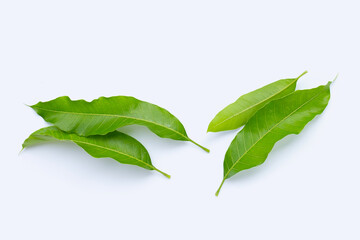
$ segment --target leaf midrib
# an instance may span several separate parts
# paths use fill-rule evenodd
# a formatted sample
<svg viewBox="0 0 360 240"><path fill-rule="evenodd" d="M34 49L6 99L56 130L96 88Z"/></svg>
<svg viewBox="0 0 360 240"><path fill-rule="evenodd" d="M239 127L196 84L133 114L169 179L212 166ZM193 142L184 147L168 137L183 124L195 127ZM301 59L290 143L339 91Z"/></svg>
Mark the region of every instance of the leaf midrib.
<svg viewBox="0 0 360 240"><path fill-rule="evenodd" d="M237 113L232 115L224 120L215 125L214 124L214 128L227 121L228 121L233 118L259 105L270 99L280 93L284 91L289 88L292 84L298 80L298 77L291 82L291 83L280 91L270 96L256 104L249 107ZM233 103L234 104L236 101Z"/></svg>
<svg viewBox="0 0 360 240"><path fill-rule="evenodd" d="M35 106L32 106L32 108L35 108L46 111L53 112L68 114L83 115L97 116L112 117L124 118L133 119L135 120L147 122L164 128L173 132L177 134L190 141L191 141L189 137L186 136L175 130L168 127L155 122L143 119L132 117L122 115L108 114L87 113L77 112L70 112L55 110L47 109Z"/></svg>
<svg viewBox="0 0 360 240"><path fill-rule="evenodd" d="M79 143L89 145L95 147L100 148L117 153L124 156L128 157L149 167L154 170L156 170L157 169L153 166L137 158L127 154L110 148L104 147L100 145L90 143L78 140L71 139L71 141L76 142L74 143ZM67 139L62 139L65 140Z"/></svg>
<svg viewBox="0 0 360 240"><path fill-rule="evenodd" d="M270 129L260 138L247 150L245 152L232 166L227 172L224 176L223 180L224 179L226 179L229 174L234 167L254 146L268 134L281 123L291 116L292 115L297 111L317 97L323 92L321 90L320 92L310 99L301 105L288 115L280 121Z"/></svg>

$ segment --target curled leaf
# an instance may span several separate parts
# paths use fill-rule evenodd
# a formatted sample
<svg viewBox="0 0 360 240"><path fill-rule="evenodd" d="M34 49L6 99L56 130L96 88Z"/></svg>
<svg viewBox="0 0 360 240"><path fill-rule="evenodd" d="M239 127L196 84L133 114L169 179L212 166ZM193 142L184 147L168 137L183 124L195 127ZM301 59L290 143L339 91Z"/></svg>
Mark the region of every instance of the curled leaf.
<svg viewBox="0 0 360 240"><path fill-rule="evenodd" d="M123 96L107 97L101 97L91 102L83 100L72 101L69 97L65 96L46 102L40 102L35 105L31 106L44 120L55 125L62 130L68 132L75 133L80 136L103 135L112 132L121 127L134 124L146 126L153 132L160 137L183 141L190 141L208 152L210 151L196 143L188 137L184 127L180 121L168 111L160 107L150 103L139 100L133 97Z"/></svg>
<svg viewBox="0 0 360 240"><path fill-rule="evenodd" d="M142 144L133 138L123 133L116 131L103 135L84 137L62 131L56 127L52 126L52 127L43 128L31 134L23 143L23 148L36 144L44 142L56 140L65 141L70 141L75 143L85 150L87 153L96 158L111 158L121 163L135 165L150 170L154 170L169 178L171 177L153 166L148 152Z"/></svg>
<svg viewBox="0 0 360 240"><path fill-rule="evenodd" d="M330 98L330 87L331 81L326 85L317 87L313 89L296 91L285 97L271 102L260 110L249 120L245 126L236 136L230 145L226 153L224 161L224 174L222 182L216 193L217 196L225 180L231 177L240 171L254 167L263 163L272 149L276 142L290 134L299 134L308 122L309 122L317 115L322 113L326 107Z"/></svg>
<svg viewBox="0 0 360 240"><path fill-rule="evenodd" d="M278 99L287 95L295 91L297 80L302 76L307 73L306 71L296 78L278 80L261 88L241 96L233 103L229 105L219 112L210 123L208 127L208 132L216 132L236 129L242 126L260 109L273 100Z"/></svg>

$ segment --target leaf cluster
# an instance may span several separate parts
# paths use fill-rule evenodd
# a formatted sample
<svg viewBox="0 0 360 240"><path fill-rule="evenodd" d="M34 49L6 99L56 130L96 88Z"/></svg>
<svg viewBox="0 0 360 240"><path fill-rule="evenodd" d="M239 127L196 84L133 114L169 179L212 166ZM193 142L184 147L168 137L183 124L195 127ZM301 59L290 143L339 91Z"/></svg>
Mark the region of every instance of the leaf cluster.
<svg viewBox="0 0 360 240"><path fill-rule="evenodd" d="M120 127L131 125L142 125L148 128L159 137L182 141L190 141L208 152L209 150L190 139L187 134L183 125L176 117L166 110L156 105L127 96L101 97L91 102L83 100L72 101L69 97L65 96L46 102L40 102L30 107L46 121L54 125L53 126L41 129L33 133L27 138L23 144L23 148L36 144L52 140L66 141L70 141L76 144L85 150L90 155L97 158L112 158L123 164L129 164L136 165L143 168L157 171L170 178L170 176L156 168L152 163L148 152L144 146L138 141L129 135L117 131Z"/></svg>
<svg viewBox="0 0 360 240"><path fill-rule="evenodd" d="M152 163L149 153L141 143L132 137L117 130L124 126L133 125L141 125L146 127L159 137L191 142L208 152L210 151L189 138L183 125L177 118L165 109L158 106L129 96L101 97L90 102L83 100L74 101L65 96L46 102L40 102L30 107L47 122L54 125L34 132L23 142L23 148L48 141L71 141L79 146L92 156L96 158L111 158L121 163L135 165L150 170L154 170L170 178L170 176L157 168ZM224 170L222 181L216 193L218 195L225 181L239 172L262 164L278 141L290 134L299 134L306 125L315 117L324 111L330 98L330 83L312 89L296 90L297 81L308 72L304 71L299 77L279 80L242 96L219 112L208 125L208 132L217 132L237 129L244 126L237 134L229 146L225 155L223 166Z"/></svg>
<svg viewBox="0 0 360 240"><path fill-rule="evenodd" d="M322 113L326 107L330 98L330 82L326 85L311 89L295 91L297 82L306 72L296 78L279 80L242 96L233 103L229 105L219 112L210 123L208 129L209 132L217 132L239 128L245 125L243 129L239 131L231 143L225 155L223 166L224 170L223 175L223 179L216 193L218 195L226 179L231 177L241 171L247 169L257 166L263 163L274 146L274 144L289 134L299 134L306 124L312 120L317 115Z"/></svg>

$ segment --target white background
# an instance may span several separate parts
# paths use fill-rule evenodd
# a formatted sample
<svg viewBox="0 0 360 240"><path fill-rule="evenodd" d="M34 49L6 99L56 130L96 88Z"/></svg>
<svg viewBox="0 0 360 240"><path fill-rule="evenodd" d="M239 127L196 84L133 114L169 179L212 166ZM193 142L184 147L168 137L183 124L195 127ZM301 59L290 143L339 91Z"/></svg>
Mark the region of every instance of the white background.
<svg viewBox="0 0 360 240"><path fill-rule="evenodd" d="M64 1L31 1L1 0L0 5L0 104L1 108L0 205L0 239L207 239L360 239L360 209L359 106L360 68L359 1L210 1L188 0L176 1ZM111 159L95 159L87 155L83 150L71 143L52 143L30 148L19 154L23 140L31 133L47 124L25 105L52 99L64 95L77 99L91 100L101 96L130 95L166 108L182 121L190 137L211 149L209 155L193 144L159 138L144 127L127 127L122 130L135 137L145 145L151 156L154 165L173 176L170 180L155 172L128 165L122 165ZM207 125L217 112L243 94L282 78L296 77L306 69L310 72L299 81L298 89L311 88L332 80L338 72L339 77L333 86L330 103L324 113L309 124L299 136L292 135L278 143L263 165L240 173L226 181L218 198L214 194L222 178L222 165L225 152L237 131L213 134L206 134Z"/></svg>

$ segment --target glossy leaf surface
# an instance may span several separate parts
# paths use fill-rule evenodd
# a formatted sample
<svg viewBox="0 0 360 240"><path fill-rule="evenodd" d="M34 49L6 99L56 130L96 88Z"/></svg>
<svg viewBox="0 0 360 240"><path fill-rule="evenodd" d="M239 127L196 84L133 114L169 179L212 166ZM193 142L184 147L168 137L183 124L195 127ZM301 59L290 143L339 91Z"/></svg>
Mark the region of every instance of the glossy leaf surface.
<svg viewBox="0 0 360 240"><path fill-rule="evenodd" d="M273 100L278 99L287 95L295 91L297 80L307 72L305 72L297 78L279 80L247 94L243 95L239 98L233 103L229 105L219 112L210 123L208 127L208 132L216 132L236 129L242 126L260 109Z"/></svg>
<svg viewBox="0 0 360 240"><path fill-rule="evenodd" d="M134 124L146 126L154 133L161 137L184 141L190 141L207 151L210 151L196 143L188 137L184 127L180 121L168 111L151 103L145 102L132 97L124 96L118 96L106 98L102 97L91 102L83 100L72 101L69 97L64 96L47 102L40 102L35 105L31 106L36 112L48 122L53 124L64 131L74 133L81 136L102 135L112 132L121 127Z"/></svg>
<svg viewBox="0 0 360 240"><path fill-rule="evenodd" d="M36 144L44 142L57 140L64 141L70 141L75 143L85 150L87 153L96 158L112 158L121 163L135 165L150 170L155 170L161 173L167 177L171 177L169 175L159 170L152 165L150 157L147 151L143 145L132 137L117 131L103 135L84 137L79 136L75 134L67 133L53 126L51 127L43 128L31 134L28 139L25 140L23 144L23 148Z"/></svg>
<svg viewBox="0 0 360 240"><path fill-rule="evenodd" d="M310 121L317 115L322 113L326 107L330 98L330 81L327 85L307 90L299 90L281 99L275 100L271 102L255 114L248 122L243 129L239 132L230 145L226 153L224 161L224 173L223 180L216 194L218 194L225 180L236 174L240 171L254 167L263 163L272 149L275 143L289 134L299 134L306 124Z"/></svg>

